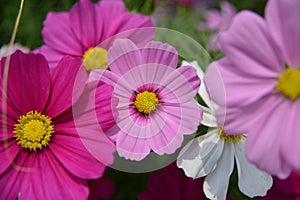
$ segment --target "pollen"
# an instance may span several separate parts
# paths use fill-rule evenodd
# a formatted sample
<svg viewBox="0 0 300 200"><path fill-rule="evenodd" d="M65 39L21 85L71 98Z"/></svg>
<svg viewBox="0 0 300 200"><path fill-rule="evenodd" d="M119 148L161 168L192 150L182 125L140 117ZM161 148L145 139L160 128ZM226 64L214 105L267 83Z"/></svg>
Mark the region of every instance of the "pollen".
<svg viewBox="0 0 300 200"><path fill-rule="evenodd" d="M133 104L138 111L139 113L143 114L148 115L152 112L156 110L159 103L159 99L157 97L155 92L144 91L144 92L136 94L136 100L135 98L134 104Z"/></svg>
<svg viewBox="0 0 300 200"><path fill-rule="evenodd" d="M235 143L245 138L245 135L241 134L242 135L227 135L222 128L218 128L219 130L219 134L221 139L222 139L227 143Z"/></svg>
<svg viewBox="0 0 300 200"><path fill-rule="evenodd" d="M51 118L48 117L36 111L31 111L26 114L27 115L22 115L19 119L17 124L14 125L14 131L13 129L14 136L18 142L23 148L36 151L37 149L41 150L44 147L48 146L48 144L51 139L51 137L54 132L54 127L51 123Z"/></svg>
<svg viewBox="0 0 300 200"><path fill-rule="evenodd" d="M89 48L84 54L82 58L83 64L87 71L90 71L94 69L107 69L108 67L107 52L105 49L98 47L92 47L94 48Z"/></svg>
<svg viewBox="0 0 300 200"><path fill-rule="evenodd" d="M280 75L276 86L276 90L280 92L287 97L294 101L295 100L299 98L300 94L300 69L293 69L289 67L287 67L285 71Z"/></svg>

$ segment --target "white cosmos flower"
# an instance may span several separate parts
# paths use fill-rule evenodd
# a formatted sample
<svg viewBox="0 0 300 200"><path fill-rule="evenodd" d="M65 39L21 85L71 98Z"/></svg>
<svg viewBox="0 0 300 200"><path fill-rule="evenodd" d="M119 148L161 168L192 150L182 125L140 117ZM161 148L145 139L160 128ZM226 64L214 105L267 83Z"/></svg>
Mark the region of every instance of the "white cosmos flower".
<svg viewBox="0 0 300 200"><path fill-rule="evenodd" d="M210 199L225 200L231 175L234 167L234 160L236 160L238 171L238 186L241 192L249 197L260 196L266 195L267 190L271 188L273 181L270 175L258 169L252 164L247 161L244 150L244 146L246 135L230 136L225 134L218 124L213 112L216 108L216 105L210 100L203 81L204 73L195 61L191 63L183 62L183 65L190 65L197 69L198 75L202 82L201 83L202 88L199 89L199 94L209 108L200 105L204 113L202 124L210 127L210 131L206 134L193 139L182 149L177 159L177 166L183 169L188 177L197 178L206 176L203 187L205 195Z"/></svg>

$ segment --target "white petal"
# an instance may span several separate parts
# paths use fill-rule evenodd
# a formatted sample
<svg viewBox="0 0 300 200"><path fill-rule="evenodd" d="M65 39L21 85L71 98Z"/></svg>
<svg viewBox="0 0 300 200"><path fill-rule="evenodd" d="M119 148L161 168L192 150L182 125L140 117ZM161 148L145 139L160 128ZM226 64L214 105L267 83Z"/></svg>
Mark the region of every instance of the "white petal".
<svg viewBox="0 0 300 200"><path fill-rule="evenodd" d="M268 174L258 169L252 164L248 162L245 155L244 148L245 144L243 139L235 144L235 154L238 170L238 176L239 178L238 183L240 191L246 195L250 197L261 196L265 196L267 192L267 190L271 188L273 181L272 177Z"/></svg>
<svg viewBox="0 0 300 200"><path fill-rule="evenodd" d="M208 127L217 127L218 125L215 117L211 110L209 108L199 105L201 109L203 112L203 117L201 123L202 124Z"/></svg>
<svg viewBox="0 0 300 200"><path fill-rule="evenodd" d="M225 200L228 188L230 177L233 170L234 164L234 152L233 145L231 144L225 143L222 155L221 156L214 171L208 175L205 179L203 187L206 197L210 199Z"/></svg>
<svg viewBox="0 0 300 200"><path fill-rule="evenodd" d="M177 159L177 166L183 169L188 177L197 178L205 176L214 170L215 166L218 161L223 150L224 142L225 141L221 140L216 130L213 130L202 136L195 138L188 143L181 151Z"/></svg>

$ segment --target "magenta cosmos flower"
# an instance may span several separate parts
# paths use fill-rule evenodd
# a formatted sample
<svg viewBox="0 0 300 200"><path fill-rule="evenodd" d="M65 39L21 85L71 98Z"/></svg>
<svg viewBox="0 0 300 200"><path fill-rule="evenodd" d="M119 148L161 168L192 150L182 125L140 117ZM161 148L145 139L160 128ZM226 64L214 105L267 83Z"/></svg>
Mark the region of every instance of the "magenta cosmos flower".
<svg viewBox="0 0 300 200"><path fill-rule="evenodd" d="M4 199L55 199L59 197L69 199L87 199L89 191L86 179L96 179L102 175L106 166L113 162L114 145L99 129L98 119L95 124L91 117L95 106L97 109L97 101L105 101L109 105L112 92L112 87L101 83L98 87L111 92L97 94L95 104L91 103L94 99L89 97L94 90L91 83L85 85L87 78L87 73L81 65L81 60L78 58L64 57L50 74L48 64L43 56L34 54L23 54L18 50L11 58L7 81L7 101L3 100L4 95L1 96L1 119L0 124L1 128L0 137L0 195ZM1 60L1 90L5 89L2 85L5 58Z"/></svg>
<svg viewBox="0 0 300 200"><path fill-rule="evenodd" d="M299 25L300 11L300 0L271 0L267 4L265 12L266 20L251 11L244 11L236 16L230 29L221 35L220 42L226 57L208 67L206 81L213 98L221 106L217 114L226 116L224 127L225 132L229 134L248 133L246 144L246 154L248 159L261 169L285 179L290 173L292 169L300 170L300 125L299 121L300 115L300 52L300 29ZM215 85L217 75L221 78L223 85ZM219 95L224 86L225 98Z"/></svg>
<svg viewBox="0 0 300 200"><path fill-rule="evenodd" d="M195 179L187 177L184 173L182 169L177 168L176 164L173 163L168 166L162 170L158 172L154 172L150 174L148 182L148 186L147 190L138 196L138 200L167 200L165 199L180 200L186 199L193 200L205 200L207 199L202 189L204 178Z"/></svg>
<svg viewBox="0 0 300 200"><path fill-rule="evenodd" d="M133 160L140 160L144 158L149 154L151 150L160 155L165 154L172 154L182 143L184 134L191 134L196 131L202 117L202 113L197 104L193 99L199 89L200 81L195 70L190 66L184 66L176 69L178 60L177 51L172 46L158 42L153 41L148 43L145 47L140 49L131 41L127 39L117 39L108 52L109 66L111 71L105 70L100 70L103 75L101 80L106 81L108 77L113 85L114 83L114 91L113 96L118 99L118 104L116 108L118 115L116 119L116 126L108 131L109 133L116 142L117 150L120 156ZM94 76L95 71L90 76Z"/></svg>
<svg viewBox="0 0 300 200"><path fill-rule="evenodd" d="M134 29L153 26L150 17L139 14L134 14L127 12L123 1L119 0L103 0L95 4L92 3L91 0L82 0L74 5L69 13L65 12L51 12L47 15L42 33L45 45L35 51L42 53L50 63L50 67L54 67L64 55L69 55L83 58L83 64L88 71L97 68L107 68L107 51L112 41L112 40L105 41L115 35L123 32L124 33L117 37L127 37L140 44L144 44L153 38L154 34L144 34L141 36L142 31L136 30L125 32L129 30Z"/></svg>

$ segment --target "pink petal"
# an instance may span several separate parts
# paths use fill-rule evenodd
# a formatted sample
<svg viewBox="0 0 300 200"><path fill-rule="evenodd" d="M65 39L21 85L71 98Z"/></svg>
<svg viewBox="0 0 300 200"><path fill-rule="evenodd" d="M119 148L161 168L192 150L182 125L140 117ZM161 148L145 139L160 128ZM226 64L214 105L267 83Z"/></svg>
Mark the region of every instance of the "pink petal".
<svg viewBox="0 0 300 200"><path fill-rule="evenodd" d="M26 160L32 168L31 172L24 173L24 177L22 178L21 195L21 199L55 199L58 197L63 197L69 199L86 199L88 196L88 189L86 180L77 178L69 173L66 169L62 167L60 163L54 155L50 151L46 150L39 154L31 155L31 158ZM65 187L67 183L68 187Z"/></svg>
<svg viewBox="0 0 300 200"><path fill-rule="evenodd" d="M79 137L75 131L71 129L68 131L70 135L65 135L64 132L67 131L65 128L61 132L58 127L55 130L55 135L49 147L55 156L65 168L75 176L84 179L93 179L98 178L103 175L106 166L101 163L97 160L89 153ZM72 134L72 131L76 133Z"/></svg>
<svg viewBox="0 0 300 200"><path fill-rule="evenodd" d="M51 71L55 67L56 67L58 63L65 54L66 53L62 53L46 45L44 45L38 48L33 51L35 53L39 53L43 55L46 59L48 62Z"/></svg>
<svg viewBox="0 0 300 200"><path fill-rule="evenodd" d="M57 13L53 12L49 12L47 15L46 19L44 22L44 27L42 31L43 39L46 44L47 45L57 51L66 55L78 56L82 56L84 50L80 41L76 37L71 29L71 26L70 17L69 13L63 12Z"/></svg>
<svg viewBox="0 0 300 200"><path fill-rule="evenodd" d="M15 139L10 139L12 140L2 142L1 140L0 145L0 160L4 162L1 162L0 165L0 174L2 174L10 167L15 164L14 161L18 154L21 149L20 145L19 145Z"/></svg>
<svg viewBox="0 0 300 200"><path fill-rule="evenodd" d="M282 72L284 65L281 55L277 47L274 43L267 30L266 24L261 17L251 12L247 11L244 11L238 14L237 14L229 30L225 32L220 35L220 42L221 48L234 65L242 71L245 75L250 76L269 78L273 78L278 76Z"/></svg>
<svg viewBox="0 0 300 200"><path fill-rule="evenodd" d="M207 29L210 30L216 30L220 27L222 22L222 18L219 12L220 11L215 10L212 10L208 11L205 15L205 17L207 21Z"/></svg>
<svg viewBox="0 0 300 200"><path fill-rule="evenodd" d="M282 137L282 133L286 133L286 126L280 124L284 124L282 116L286 115L286 111L285 106L281 106L283 105L285 100L279 96L274 95L265 100L263 104L260 108L256 113L259 113L255 119L253 119L254 126L249 127L248 134L246 142L246 152L247 158L250 162L254 163L257 167L269 173L270 174L279 176L281 178L286 178L290 174L291 170L290 163L286 162L285 156L282 151L282 145L288 145L283 143L283 138L285 137L289 137L289 135Z"/></svg>
<svg viewBox="0 0 300 200"><path fill-rule="evenodd" d="M151 42L150 42L143 48L142 53L142 57L143 63L147 64L149 63L153 63L157 64L157 63L171 67L175 69L176 69L178 62L178 54L176 49L172 46L166 43L156 42L158 41L153 41Z"/></svg>
<svg viewBox="0 0 300 200"><path fill-rule="evenodd" d="M77 58L73 58L69 56L66 56L59 62L57 66L52 72L52 92L48 104L47 109L45 113L49 116L53 118L59 115L72 106L73 102L76 102L82 93L87 79L87 74L85 69L81 65L81 59ZM68 77L67 79L64 77Z"/></svg>
<svg viewBox="0 0 300 200"><path fill-rule="evenodd" d="M97 12L102 14L103 10L97 10L94 8L98 8L89 0L81 0L72 7L69 17L70 17L70 27L72 27L73 32L77 39L82 42L82 44L86 47L90 47L98 45L103 31L102 27L104 22L102 21L103 19L99 17L98 16Z"/></svg>
<svg viewBox="0 0 300 200"><path fill-rule="evenodd" d="M50 90L50 76L48 64L43 56L39 54L24 54L20 51L16 51L11 57L9 70L8 77L8 98L14 106L18 112L24 115L30 111L36 110L42 112L45 108ZM4 68L5 58L2 63L2 69ZM12 115L12 112L8 113ZM18 115L17 119L20 117Z"/></svg>
<svg viewBox="0 0 300 200"><path fill-rule="evenodd" d="M127 159L139 161L145 158L150 152L150 148L148 147L146 139L139 139L131 136L124 132L120 131L117 136L116 142L117 150L118 154L122 157L124 157Z"/></svg>
<svg viewBox="0 0 300 200"><path fill-rule="evenodd" d="M292 67L300 67L300 48L298 44L300 43L300 27L298 26L299 22L300 15L299 11L300 7L300 1L296 0L273 0L268 2L267 6L265 11L267 24L271 34L276 42L279 46L282 52L284 57L289 65Z"/></svg>
<svg viewBox="0 0 300 200"><path fill-rule="evenodd" d="M112 47L108 50L108 64L111 71L118 74L118 75L122 75L124 74L133 68L139 66L141 63L141 54L139 50L133 42L128 39L117 39L114 43Z"/></svg>
<svg viewBox="0 0 300 200"><path fill-rule="evenodd" d="M194 91L194 97L198 93L200 86L201 81L199 77L194 75L197 74L197 70L195 69L191 66L182 66L176 70L185 77L187 81L193 89Z"/></svg>

